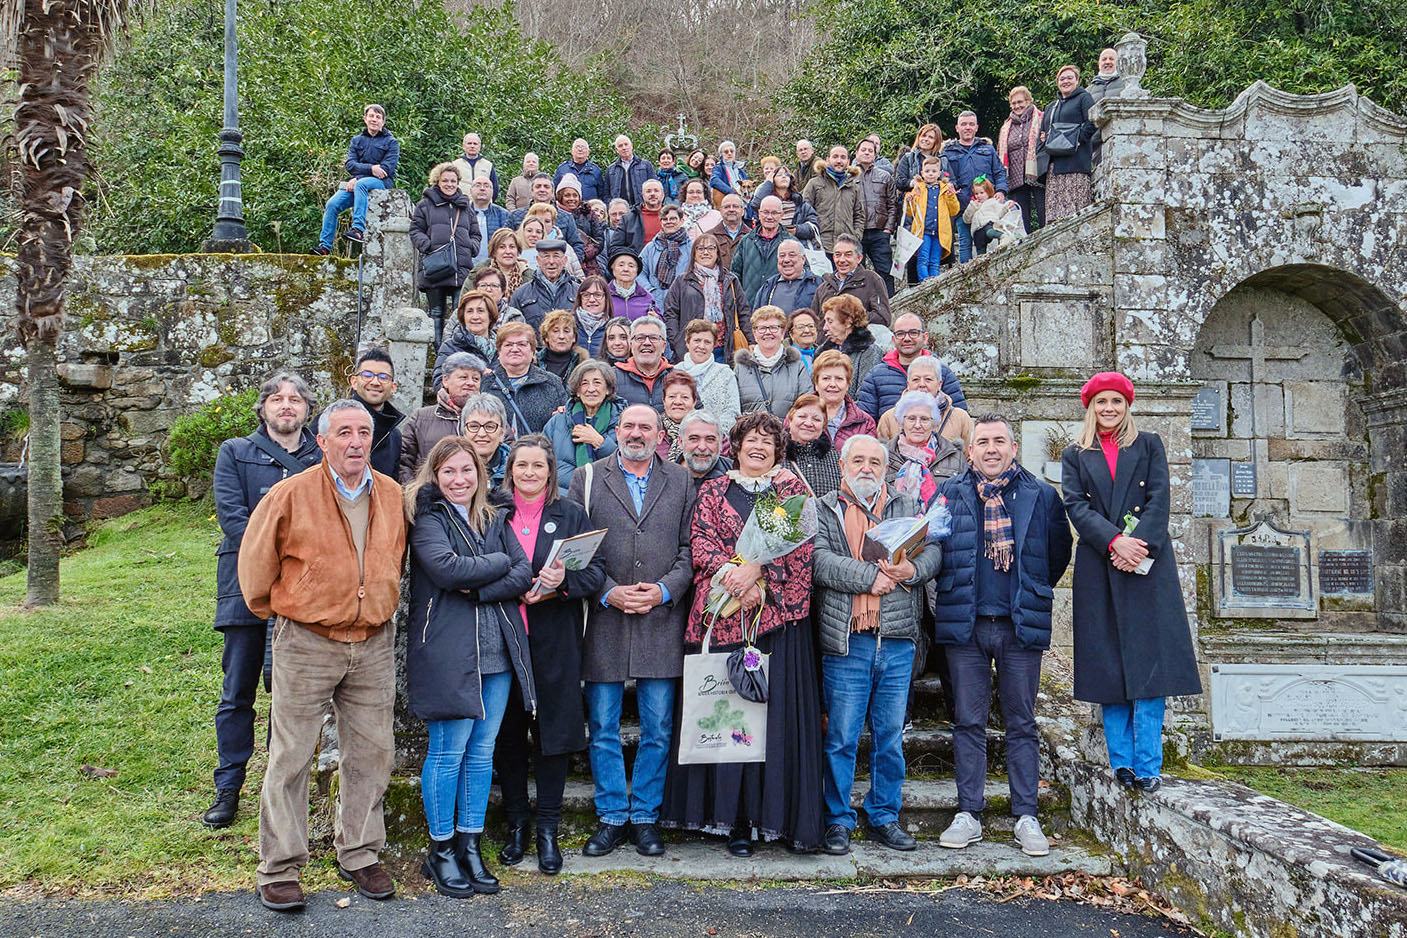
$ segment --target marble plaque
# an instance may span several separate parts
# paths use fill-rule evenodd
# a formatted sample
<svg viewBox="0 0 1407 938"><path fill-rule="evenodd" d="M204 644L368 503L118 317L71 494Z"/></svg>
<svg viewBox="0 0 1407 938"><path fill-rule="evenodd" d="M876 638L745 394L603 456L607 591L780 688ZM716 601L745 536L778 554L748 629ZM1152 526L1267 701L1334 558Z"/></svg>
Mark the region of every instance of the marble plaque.
<svg viewBox="0 0 1407 938"><path fill-rule="evenodd" d="M1201 430L1219 431L1222 427L1222 405L1220 388L1202 387L1191 401L1191 430Z"/></svg>
<svg viewBox="0 0 1407 938"><path fill-rule="evenodd" d="M1309 533L1282 530L1262 519L1250 528L1221 531L1218 535L1217 568L1217 615L1224 617L1243 615L1275 615L1284 610L1315 610L1315 603L1311 581Z"/></svg>
<svg viewBox="0 0 1407 938"><path fill-rule="evenodd" d="M1374 590L1373 581L1372 552L1368 550L1320 550L1318 556L1319 584L1321 595L1371 595Z"/></svg>
<svg viewBox="0 0 1407 938"><path fill-rule="evenodd" d="M1234 462L1232 468L1232 496L1239 498L1254 498L1257 494L1257 471L1255 462Z"/></svg>
<svg viewBox="0 0 1407 938"><path fill-rule="evenodd" d="M1191 481L1192 491L1192 512L1194 517L1226 518L1230 516L1231 476L1231 464L1228 458L1193 458L1192 463Z"/></svg>
<svg viewBox="0 0 1407 938"><path fill-rule="evenodd" d="M1214 664L1210 666L1212 723L1215 740L1407 741L1407 665L1314 665Z"/></svg>

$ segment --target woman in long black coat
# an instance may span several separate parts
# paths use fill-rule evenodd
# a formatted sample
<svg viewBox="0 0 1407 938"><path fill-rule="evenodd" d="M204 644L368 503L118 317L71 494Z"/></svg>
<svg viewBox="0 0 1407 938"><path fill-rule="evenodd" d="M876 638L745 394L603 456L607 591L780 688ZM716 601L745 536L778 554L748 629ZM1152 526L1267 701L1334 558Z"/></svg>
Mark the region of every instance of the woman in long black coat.
<svg viewBox="0 0 1407 938"><path fill-rule="evenodd" d="M1200 694L1201 688L1184 601L1168 529L1170 509L1169 472L1163 442L1157 434L1135 429L1130 411L1135 392L1130 380L1116 371L1097 374L1082 387L1081 399L1086 408L1085 426L1078 440L1062 453L1063 504L1080 538L1075 556L1073 595L1075 698L1102 705L1104 729L1111 766L1122 784L1151 792L1159 786L1162 761L1162 731L1166 697ZM1128 518L1137 523L1133 534L1125 534Z"/></svg>
<svg viewBox="0 0 1407 938"><path fill-rule="evenodd" d="M429 185L424 189L422 198L413 209L410 230L411 243L422 258L454 240L456 267L438 277L429 277L422 263L416 286L426 294L430 315L435 326L435 348L442 343L445 311L456 307L461 287L474 268L474 259L481 242L481 233L467 197L460 191L458 171L451 162L435 166L429 176Z"/></svg>
<svg viewBox="0 0 1407 938"><path fill-rule="evenodd" d="M508 452L506 476L494 500L504 507L510 531L529 556L539 589L523 591L529 648L538 699L535 718L521 705L521 688L515 683L498 739L495 761L510 829L498 859L508 866L521 862L526 851L531 821L527 782L530 755L534 764L537 787L537 824L536 849L539 870L550 875L561 871L563 861L557 839L570 754L586 749L585 714L581 683L583 599L594 595L605 581L604 557L599 553L582 570L567 570L559 560L549 567L545 564L554 542L593 530L584 508L560 496L553 443L541 433L519 437ZM536 746L529 749L527 735L531 727Z"/></svg>

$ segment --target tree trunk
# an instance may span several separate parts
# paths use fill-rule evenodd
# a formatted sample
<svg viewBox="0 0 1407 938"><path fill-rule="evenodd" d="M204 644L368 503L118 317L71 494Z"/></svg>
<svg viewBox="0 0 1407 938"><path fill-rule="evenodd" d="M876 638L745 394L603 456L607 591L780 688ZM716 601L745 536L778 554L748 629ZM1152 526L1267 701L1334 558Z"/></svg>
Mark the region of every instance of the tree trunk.
<svg viewBox="0 0 1407 938"><path fill-rule="evenodd" d="M60 445L60 412L55 346L41 337L29 342L27 355L30 411L28 479L28 554L26 607L52 604L59 599L59 557L62 540L61 528L63 521Z"/></svg>

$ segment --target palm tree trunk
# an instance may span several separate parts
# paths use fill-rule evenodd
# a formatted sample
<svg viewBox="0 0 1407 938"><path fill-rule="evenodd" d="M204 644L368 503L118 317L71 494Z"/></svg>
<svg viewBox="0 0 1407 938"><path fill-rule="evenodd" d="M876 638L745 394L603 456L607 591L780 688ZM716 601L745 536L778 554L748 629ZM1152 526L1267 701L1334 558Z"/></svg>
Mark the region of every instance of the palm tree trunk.
<svg viewBox="0 0 1407 938"><path fill-rule="evenodd" d="M26 607L54 604L59 599L59 557L62 540L61 526L63 522L60 450L60 415L55 346L44 338L36 337L27 346L30 409L28 482L28 554Z"/></svg>

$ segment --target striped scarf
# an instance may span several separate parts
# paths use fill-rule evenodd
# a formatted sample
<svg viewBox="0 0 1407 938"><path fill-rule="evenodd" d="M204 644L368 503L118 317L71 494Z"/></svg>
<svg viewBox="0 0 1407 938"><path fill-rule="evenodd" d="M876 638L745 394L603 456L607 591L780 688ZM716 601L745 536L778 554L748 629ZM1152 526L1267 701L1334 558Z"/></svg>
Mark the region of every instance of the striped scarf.
<svg viewBox="0 0 1407 938"><path fill-rule="evenodd" d="M1012 521L1002 497L1005 490L1021 471L1020 463L1014 462L994 480L978 479L977 492L984 505L984 556L992 560L995 569L1004 572L1009 570L1014 554L1014 541Z"/></svg>

